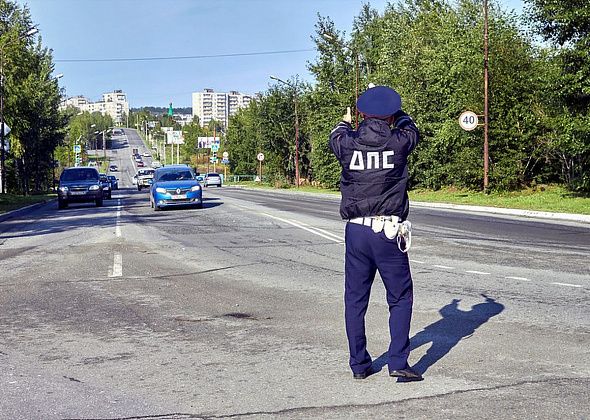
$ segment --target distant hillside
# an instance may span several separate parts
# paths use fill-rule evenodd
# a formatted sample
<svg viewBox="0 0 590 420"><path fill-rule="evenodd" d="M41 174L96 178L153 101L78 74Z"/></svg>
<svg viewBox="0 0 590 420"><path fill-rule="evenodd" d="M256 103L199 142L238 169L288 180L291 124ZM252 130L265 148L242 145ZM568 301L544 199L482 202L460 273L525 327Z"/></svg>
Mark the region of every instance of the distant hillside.
<svg viewBox="0 0 590 420"><path fill-rule="evenodd" d="M146 110L154 115L160 115L168 113L168 107L161 107L145 106L147 107L135 108L131 108L131 112L137 112L142 110ZM192 107L173 108L173 114L192 114Z"/></svg>

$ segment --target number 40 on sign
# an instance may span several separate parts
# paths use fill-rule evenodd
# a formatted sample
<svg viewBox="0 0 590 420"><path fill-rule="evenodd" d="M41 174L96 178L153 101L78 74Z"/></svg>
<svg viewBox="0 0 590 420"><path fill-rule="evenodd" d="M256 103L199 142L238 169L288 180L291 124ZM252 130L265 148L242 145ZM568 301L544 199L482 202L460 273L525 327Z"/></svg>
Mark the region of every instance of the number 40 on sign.
<svg viewBox="0 0 590 420"><path fill-rule="evenodd" d="M459 119L459 123L462 129L466 130L467 131L471 131L475 129L479 125L478 116L474 112L470 111L465 111L460 115Z"/></svg>

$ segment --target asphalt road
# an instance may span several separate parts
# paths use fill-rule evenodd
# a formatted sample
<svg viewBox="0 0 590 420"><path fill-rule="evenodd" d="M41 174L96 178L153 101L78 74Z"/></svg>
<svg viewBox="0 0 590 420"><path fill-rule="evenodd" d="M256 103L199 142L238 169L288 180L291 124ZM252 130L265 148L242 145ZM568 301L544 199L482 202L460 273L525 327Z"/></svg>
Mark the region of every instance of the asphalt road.
<svg viewBox="0 0 590 420"><path fill-rule="evenodd" d="M367 320L369 349L382 371L363 381L354 381L348 368L343 319L343 225L338 216L338 197L227 188L205 189L204 210L151 211L147 193L130 188L134 169L129 146L141 141L129 130L126 139L118 139L109 155L120 167L121 189L101 208L79 203L59 212L54 203L0 225L0 419L67 419L354 418L589 418L590 409L590 225L481 215L420 208L411 209L415 240L410 254L415 286L411 363L426 376L421 383L399 383L389 377L381 357L388 347L387 308L382 284L376 280Z"/></svg>

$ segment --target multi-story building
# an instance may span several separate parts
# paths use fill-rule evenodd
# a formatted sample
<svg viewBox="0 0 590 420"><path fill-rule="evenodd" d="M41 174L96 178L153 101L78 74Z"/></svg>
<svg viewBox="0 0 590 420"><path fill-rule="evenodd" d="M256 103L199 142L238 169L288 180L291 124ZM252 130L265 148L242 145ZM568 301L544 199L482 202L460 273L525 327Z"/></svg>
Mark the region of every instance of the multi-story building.
<svg viewBox="0 0 590 420"><path fill-rule="evenodd" d="M88 99L83 96L80 95L78 96L71 97L66 99L61 102L60 109L64 109L70 106L80 109L85 106L90 102Z"/></svg>
<svg viewBox="0 0 590 420"><path fill-rule="evenodd" d="M229 93L221 92L216 92L212 89L205 89L201 92L194 92L192 95L192 115L199 118L199 122L202 127L207 126L212 119L220 122L227 128L228 121L230 116L235 114L240 108L247 107L252 99L250 95L240 93L236 91L230 91Z"/></svg>
<svg viewBox="0 0 590 420"><path fill-rule="evenodd" d="M70 106L77 107L80 111L93 113L94 112L99 112L104 115L106 114L111 116L115 124L121 124L125 116L129 114L129 104L126 97L126 94L120 90L116 90L112 92L103 94L101 101L93 102L82 96L77 96L69 98L63 101L60 108L64 109Z"/></svg>

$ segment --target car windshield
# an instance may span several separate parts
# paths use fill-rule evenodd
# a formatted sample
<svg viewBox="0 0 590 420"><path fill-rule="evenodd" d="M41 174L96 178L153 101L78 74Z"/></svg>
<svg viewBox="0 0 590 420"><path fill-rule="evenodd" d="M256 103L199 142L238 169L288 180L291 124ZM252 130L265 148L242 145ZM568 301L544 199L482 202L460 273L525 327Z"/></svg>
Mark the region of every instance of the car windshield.
<svg viewBox="0 0 590 420"><path fill-rule="evenodd" d="M169 181L186 180L190 180L194 178L190 170L176 170L174 171L167 171L159 173L157 180L160 181Z"/></svg>
<svg viewBox="0 0 590 420"><path fill-rule="evenodd" d="M154 170L139 170L138 173L139 176L153 175L154 174Z"/></svg>
<svg viewBox="0 0 590 420"><path fill-rule="evenodd" d="M95 169L87 168L80 168L78 169L70 170L66 170L62 173L61 178L62 181L78 181L83 180L94 181L98 179L98 174Z"/></svg>

